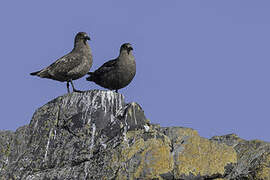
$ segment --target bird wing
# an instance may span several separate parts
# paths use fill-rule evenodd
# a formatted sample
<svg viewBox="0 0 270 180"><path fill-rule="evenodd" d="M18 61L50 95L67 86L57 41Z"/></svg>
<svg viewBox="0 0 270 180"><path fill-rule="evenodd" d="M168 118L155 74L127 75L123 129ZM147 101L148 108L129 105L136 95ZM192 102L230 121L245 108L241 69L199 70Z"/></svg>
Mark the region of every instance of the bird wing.
<svg viewBox="0 0 270 180"><path fill-rule="evenodd" d="M79 54L74 53L70 53L60 58L53 63L49 66L45 69L47 69L49 73L56 74L54 73L61 74L65 74L69 72L73 69L75 68L81 63L82 59L83 58L80 58Z"/></svg>
<svg viewBox="0 0 270 180"><path fill-rule="evenodd" d="M117 63L117 59L113 59L115 60L111 60L105 63L99 68L94 72L94 75L97 75L106 73L112 70L113 68L114 70L114 68Z"/></svg>

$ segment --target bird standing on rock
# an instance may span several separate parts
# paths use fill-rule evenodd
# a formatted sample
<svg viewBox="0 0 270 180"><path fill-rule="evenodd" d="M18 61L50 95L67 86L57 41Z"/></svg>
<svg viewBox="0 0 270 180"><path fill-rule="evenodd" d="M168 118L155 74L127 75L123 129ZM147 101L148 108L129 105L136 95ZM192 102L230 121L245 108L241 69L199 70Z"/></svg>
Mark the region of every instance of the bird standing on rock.
<svg viewBox="0 0 270 180"><path fill-rule="evenodd" d="M56 80L62 82L67 82L67 88L69 94L69 88L69 81L71 84L74 92L82 92L76 89L75 89L74 85L72 81L78 79L82 77L88 73L92 65L92 53L90 47L86 41L91 39L90 38L85 32L79 32L75 37L74 47L70 53L69 53L57 60L49 66L41 70L36 72L30 73L30 75L34 75L38 76L42 78L46 78Z"/></svg>
<svg viewBox="0 0 270 180"><path fill-rule="evenodd" d="M121 46L119 55L116 59L112 60L109 61L105 63L99 68L96 71L87 73L91 76L85 78L89 81L92 81L101 86L108 89L112 90L116 90L117 93L119 89L126 87L124 86L126 86L131 82L134 77L136 73L136 64L135 59L132 53L133 49L130 43L126 43Z"/></svg>

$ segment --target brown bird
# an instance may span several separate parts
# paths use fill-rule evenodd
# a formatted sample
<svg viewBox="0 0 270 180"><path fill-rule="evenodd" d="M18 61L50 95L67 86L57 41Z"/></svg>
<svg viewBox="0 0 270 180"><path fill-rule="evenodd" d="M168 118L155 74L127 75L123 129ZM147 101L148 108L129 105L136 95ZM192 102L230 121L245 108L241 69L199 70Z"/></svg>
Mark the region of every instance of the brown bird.
<svg viewBox="0 0 270 180"><path fill-rule="evenodd" d="M92 65L92 53L90 47L86 41L91 39L90 38L85 32L79 32L75 37L74 47L71 52L60 58L53 63L47 67L41 70L36 72L30 73L30 75L38 76L42 78L46 78L56 80L62 82L67 82L67 89L69 94L69 81L71 84L74 92L82 92L77 89L76 90L72 81L78 79L82 77L89 72L90 69Z"/></svg>
<svg viewBox="0 0 270 180"><path fill-rule="evenodd" d="M91 76L85 78L89 81L92 81L101 86L108 89L112 90L116 90L117 93L119 89L126 87L130 82L131 82L134 77L136 73L136 64L135 59L132 53L133 49L130 43L126 43L121 46L119 55L116 59L112 60L109 61L105 63L99 68L96 71L87 73Z"/></svg>

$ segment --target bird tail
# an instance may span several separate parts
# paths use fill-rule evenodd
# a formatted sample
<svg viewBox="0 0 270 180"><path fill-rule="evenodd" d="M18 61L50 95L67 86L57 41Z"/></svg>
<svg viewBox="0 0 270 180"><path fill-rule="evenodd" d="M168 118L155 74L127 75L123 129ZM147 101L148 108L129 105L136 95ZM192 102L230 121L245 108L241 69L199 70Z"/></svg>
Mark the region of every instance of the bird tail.
<svg viewBox="0 0 270 180"><path fill-rule="evenodd" d="M85 79L88 81L93 81L94 79L93 78L93 74L95 73L91 72L86 73L89 75L91 75Z"/></svg>
<svg viewBox="0 0 270 180"><path fill-rule="evenodd" d="M42 77L40 78L50 78L51 80L52 77L48 72L45 68L45 71L44 69L42 70L30 73L30 75Z"/></svg>
<svg viewBox="0 0 270 180"><path fill-rule="evenodd" d="M30 75L35 76L36 74L37 76L39 72L40 72L42 71L37 71L35 72L30 73Z"/></svg>

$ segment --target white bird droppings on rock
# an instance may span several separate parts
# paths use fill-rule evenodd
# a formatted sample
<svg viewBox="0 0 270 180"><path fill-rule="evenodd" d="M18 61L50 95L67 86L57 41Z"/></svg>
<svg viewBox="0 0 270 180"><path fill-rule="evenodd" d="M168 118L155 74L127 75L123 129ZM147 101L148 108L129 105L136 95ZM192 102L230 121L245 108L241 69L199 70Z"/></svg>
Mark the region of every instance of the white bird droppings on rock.
<svg viewBox="0 0 270 180"><path fill-rule="evenodd" d="M144 125L145 131L148 132L150 128L148 125Z"/></svg>

